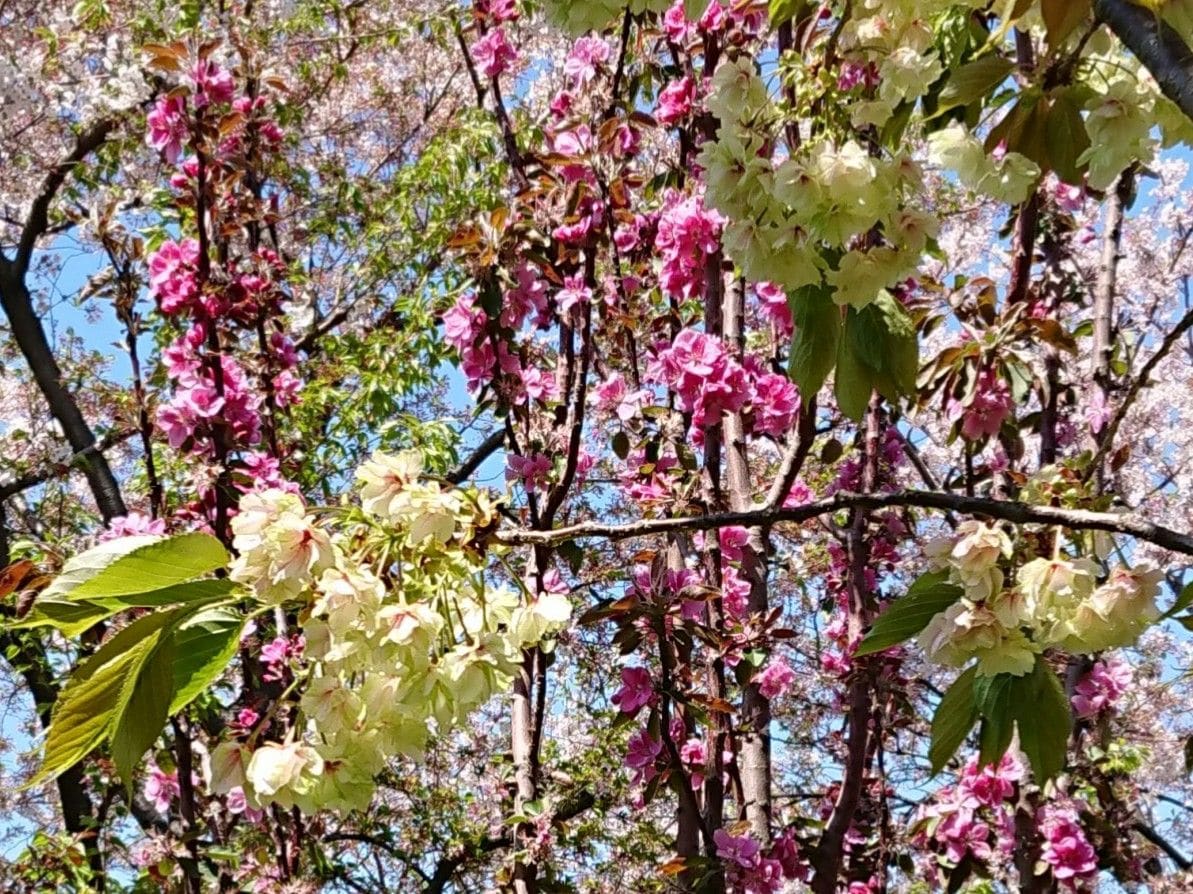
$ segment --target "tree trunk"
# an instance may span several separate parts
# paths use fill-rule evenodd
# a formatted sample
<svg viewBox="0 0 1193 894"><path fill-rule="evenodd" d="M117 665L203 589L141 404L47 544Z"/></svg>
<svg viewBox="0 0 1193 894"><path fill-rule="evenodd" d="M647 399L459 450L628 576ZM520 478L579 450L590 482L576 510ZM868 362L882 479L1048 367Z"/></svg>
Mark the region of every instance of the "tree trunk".
<svg viewBox="0 0 1193 894"><path fill-rule="evenodd" d="M54 418L58 421L73 451L79 453L94 447L96 439L73 397L63 384L61 371L54 357L44 330L34 310L31 296L16 267L6 259L0 259L0 301L16 341L29 366ZM84 470L98 509L105 522L127 513L116 479L102 452L87 452L83 458Z"/></svg>

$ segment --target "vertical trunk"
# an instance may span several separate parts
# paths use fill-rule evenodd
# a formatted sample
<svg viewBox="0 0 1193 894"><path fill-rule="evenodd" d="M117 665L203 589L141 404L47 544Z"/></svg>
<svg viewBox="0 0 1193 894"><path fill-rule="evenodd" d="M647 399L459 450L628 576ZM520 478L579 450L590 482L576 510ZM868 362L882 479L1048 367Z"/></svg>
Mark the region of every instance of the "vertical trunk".
<svg viewBox="0 0 1193 894"><path fill-rule="evenodd" d="M770 727L771 716L769 702L751 681L744 691L741 720L739 766L746 816L753 837L765 847L770 843L771 800ZM744 422L740 412L726 416L723 433L729 507L734 511L748 511L753 505ZM767 560L764 536L760 527L749 531L749 542L743 550L742 572L750 586L749 609L751 613L765 616L768 610ZM741 355L744 351L744 283L734 278L724 291L722 323L725 341Z"/></svg>
<svg viewBox="0 0 1193 894"><path fill-rule="evenodd" d="M684 860L699 856L701 821L698 803L694 795L686 797L682 791L678 798L676 820L676 854ZM660 660L664 670L664 689L668 689L671 668L677 664L689 665L691 661L691 652L679 644L674 643L675 653L672 653L673 643L663 636L659 636ZM677 537L673 537L669 543L666 558L666 566L669 571L682 571L684 567L684 552ZM668 701L669 696L663 695L662 734L669 737L671 718ZM681 875L680 881L686 891L694 890L696 879L694 871ZM679 784L690 787L690 783L683 773ZM691 732L685 720L683 739ZM683 740L676 745L682 748Z"/></svg>
<svg viewBox="0 0 1193 894"><path fill-rule="evenodd" d="M710 833L722 827L724 815L724 753L728 738L726 719L720 712L711 712L708 754L709 765L704 787L705 826ZM719 421L705 428L705 511L716 512L722 508L723 496L721 483L723 426ZM718 336L723 335L723 298L722 257L719 251L709 256L706 263L704 323L706 332ZM712 696L723 700L726 694L725 673L723 659L711 656L707 668L708 687ZM708 603L709 625L715 635L723 634L724 624L722 600L719 596ZM705 549L710 584L719 589L721 585L720 555L719 548ZM705 890L723 891L723 880L718 876L710 880ZM710 839L706 843L707 857L716 858L715 846Z"/></svg>
<svg viewBox="0 0 1193 894"><path fill-rule="evenodd" d="M1131 168L1121 174L1107 208L1101 259L1093 306L1093 345L1090 360L1090 375L1095 396L1104 408L1109 402L1112 382L1111 361L1113 350L1114 301L1117 289L1117 277L1125 212L1134 191L1135 174ZM1091 432L1091 445L1095 451L1105 441L1105 427L1097 432ZM1094 472L1101 478L1101 468Z"/></svg>
<svg viewBox="0 0 1193 894"><path fill-rule="evenodd" d="M98 509L105 521L127 513L115 478L102 452L89 450L96 444L96 438L82 414L74 398L65 387L61 370L54 357L48 340L34 309L31 296L16 266L0 258L0 305L8 319L13 336L28 364L53 416L59 423L75 454L88 450L83 459L85 474Z"/></svg>
<svg viewBox="0 0 1193 894"><path fill-rule="evenodd" d="M843 776L838 795L816 853L812 890L818 894L834 894L842 870L845 836L856 813L862 796L871 741L871 723L873 716L873 673L869 660L856 658L849 683L847 751ZM864 511L853 511L848 536L848 553L850 565L848 619L850 639L854 641L860 638L872 615L872 596L866 582L866 572L869 560L868 517ZM881 399L876 392L871 398L865 424L862 487L864 493L872 492L876 486L881 434Z"/></svg>
<svg viewBox="0 0 1193 894"><path fill-rule="evenodd" d="M530 649L523 652L523 661L514 680L511 724L512 742L512 753L515 770L515 813L521 813L525 804L536 799L537 787L532 759L534 734L533 729L534 701L532 687L534 672L534 655ZM513 881L515 894L532 894L536 889L537 868L534 863L520 860L515 863ZM520 846L524 843L529 832L528 824L520 824L516 831Z"/></svg>

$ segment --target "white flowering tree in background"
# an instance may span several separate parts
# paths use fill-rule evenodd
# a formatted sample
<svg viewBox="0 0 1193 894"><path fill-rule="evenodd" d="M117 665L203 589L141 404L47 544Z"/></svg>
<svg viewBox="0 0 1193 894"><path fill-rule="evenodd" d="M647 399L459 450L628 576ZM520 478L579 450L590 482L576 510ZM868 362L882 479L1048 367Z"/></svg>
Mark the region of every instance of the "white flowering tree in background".
<svg viewBox="0 0 1193 894"><path fill-rule="evenodd" d="M1187 0L636 0L632 2L351 0L0 3L0 634L6 707L0 739L0 881L6 891L788 892L1188 891L1193 882L1192 722L1193 355L1188 151L1193 141L1193 4Z"/></svg>

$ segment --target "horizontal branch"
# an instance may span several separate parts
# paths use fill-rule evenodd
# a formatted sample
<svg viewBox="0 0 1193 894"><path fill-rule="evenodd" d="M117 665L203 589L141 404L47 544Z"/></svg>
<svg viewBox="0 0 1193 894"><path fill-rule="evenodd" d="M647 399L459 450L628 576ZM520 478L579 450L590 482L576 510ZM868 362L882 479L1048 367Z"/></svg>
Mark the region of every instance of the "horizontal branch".
<svg viewBox="0 0 1193 894"><path fill-rule="evenodd" d="M51 480L63 476L74 468L81 468L87 459L100 455L108 449L129 439L136 434L136 429L110 433L95 443L74 454L63 462L51 464L37 471L28 473L9 482L0 482L0 501L4 500Z"/></svg>
<svg viewBox="0 0 1193 894"><path fill-rule="evenodd" d="M731 526L768 526L784 522L802 522L849 509L875 510L910 507L948 511L1023 524L1033 523L1059 526L1077 530L1096 530L1130 536L1185 555L1193 555L1193 536L1157 525L1132 513L1111 513L1072 509L922 490L904 490L883 494L864 494L840 492L832 497L795 507L776 509L761 508L743 512L727 512L691 517L650 519L618 525L590 522L544 531L520 529L500 532L499 539L506 544L553 544L577 539L600 538L617 541L670 532L719 529Z"/></svg>

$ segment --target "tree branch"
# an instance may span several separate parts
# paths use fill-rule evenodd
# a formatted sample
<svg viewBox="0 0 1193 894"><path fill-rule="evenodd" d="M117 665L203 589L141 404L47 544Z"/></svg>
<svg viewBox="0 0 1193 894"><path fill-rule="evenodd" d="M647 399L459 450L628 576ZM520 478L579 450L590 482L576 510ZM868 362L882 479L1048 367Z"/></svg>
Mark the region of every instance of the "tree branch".
<svg viewBox="0 0 1193 894"><path fill-rule="evenodd" d="M1115 442L1117 432L1128 412L1144 388L1148 385L1150 376L1157 366L1170 352L1176 344L1193 325L1193 310L1189 310L1167 335L1161 344L1146 362L1132 383L1122 403L1102 434L1099 449L1087 467L1086 478L1101 465L1110 449Z"/></svg>
<svg viewBox="0 0 1193 894"><path fill-rule="evenodd" d="M36 486L66 474L87 459L128 440L136 434L136 429L110 433L89 447L74 454L63 463L55 463L35 472L31 472L9 482L0 483L0 502Z"/></svg>
<svg viewBox="0 0 1193 894"><path fill-rule="evenodd" d="M494 453L504 445L506 434L505 429L496 429L473 451L473 453L456 468L445 475L443 479L454 485L460 485L466 480Z"/></svg>
<svg viewBox="0 0 1193 894"><path fill-rule="evenodd" d="M421 894L443 894L457 871L472 859L510 846L512 842L510 835L486 835L449 856L445 856L440 859ZM598 798L592 791L585 789L572 793L560 801L558 808L554 811L553 818L555 822L567 821L585 812L600 803L605 806L611 800L607 797Z"/></svg>
<svg viewBox="0 0 1193 894"><path fill-rule="evenodd" d="M75 145L69 155L55 166L46 177L38 194L34 199L20 237L14 262L17 274L23 277L28 270L37 239L43 235L49 226L48 216L50 205L64 182L77 165L104 143L117 125L117 119L105 119L95 123L77 136Z"/></svg>
<svg viewBox="0 0 1193 894"><path fill-rule="evenodd" d="M923 490L902 490L883 494L838 493L831 497L801 506L782 509L759 508L743 512L726 512L690 517L650 519L620 525L588 522L546 531L519 529L501 532L497 538L505 544L549 544L584 538L601 538L618 541L668 532L718 529L731 526L769 526L783 522L802 522L837 512L853 509L872 511L889 508L910 507L950 511L1002 520L1017 524L1031 523L1060 526L1078 530L1097 530L1131 536L1185 555L1193 555L1193 536L1155 524L1130 512L1120 514L1046 506L1034 506L1026 503Z"/></svg>
<svg viewBox="0 0 1193 894"><path fill-rule="evenodd" d="M1155 78L1164 94L1180 108L1188 117L1193 118L1193 53L1176 31L1164 22L1157 11L1127 0L1094 0L1094 10L1096 15L1148 69Z"/></svg>

